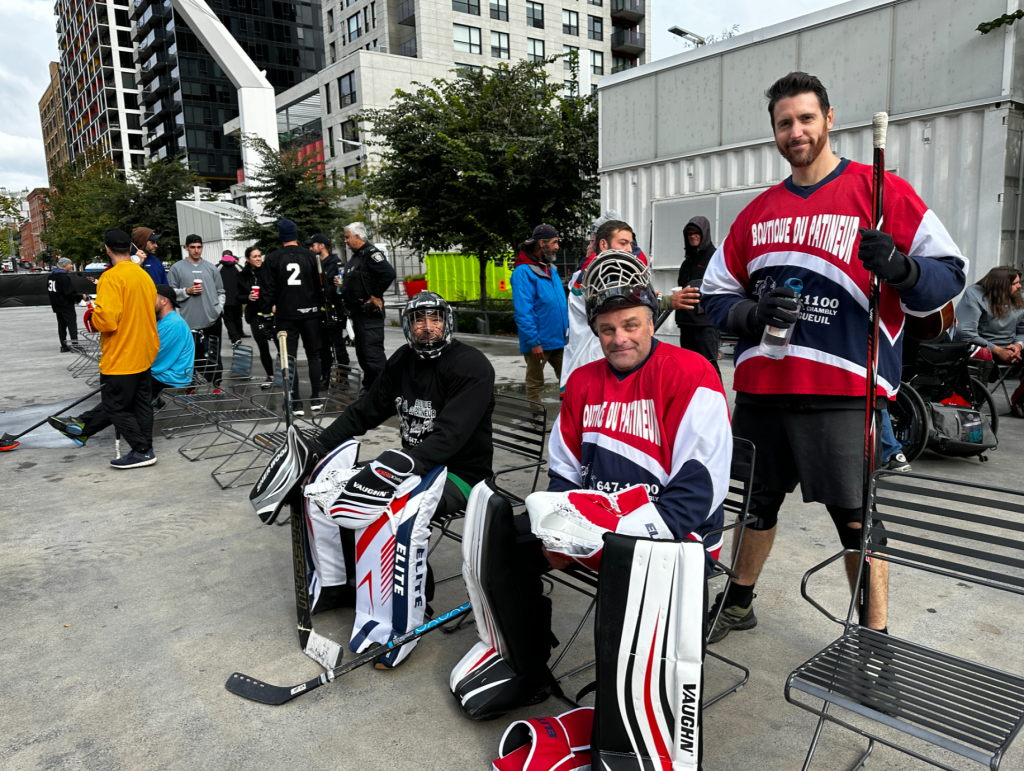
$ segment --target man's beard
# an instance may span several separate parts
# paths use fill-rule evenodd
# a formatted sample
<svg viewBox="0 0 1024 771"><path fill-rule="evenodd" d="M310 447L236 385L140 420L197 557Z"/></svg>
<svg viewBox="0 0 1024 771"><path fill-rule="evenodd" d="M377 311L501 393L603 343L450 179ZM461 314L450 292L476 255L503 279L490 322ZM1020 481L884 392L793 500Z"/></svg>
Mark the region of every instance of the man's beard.
<svg viewBox="0 0 1024 771"><path fill-rule="evenodd" d="M810 144L803 144L797 147L782 146L777 142L777 147L780 153L793 167L800 168L806 167L812 165L817 158L828 145L828 132L824 130L821 136L816 143Z"/></svg>
<svg viewBox="0 0 1024 771"><path fill-rule="evenodd" d="M544 261L550 264L554 262L557 252L557 250L549 246L541 245L541 256Z"/></svg>

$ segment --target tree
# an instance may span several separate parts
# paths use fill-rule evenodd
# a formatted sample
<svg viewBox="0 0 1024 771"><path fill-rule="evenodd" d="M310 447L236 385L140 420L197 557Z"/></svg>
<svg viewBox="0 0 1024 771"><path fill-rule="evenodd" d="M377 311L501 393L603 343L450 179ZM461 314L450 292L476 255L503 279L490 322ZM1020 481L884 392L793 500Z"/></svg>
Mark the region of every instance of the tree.
<svg viewBox="0 0 1024 771"><path fill-rule="evenodd" d="M339 202L348 189L346 185L338 185L326 178L321 161L313 155L300 156L299 147L279 153L273 150L260 137L248 136L243 138L244 143L258 152L262 163L260 171L247 180L245 187L246 195L262 199L266 223L249 214L234 234L235 239L250 241L257 245L266 253L280 247L276 224L278 220L286 218L296 223L300 239L307 239L318 232L326 235L335 243L340 243L344 227L350 220L351 212L339 206Z"/></svg>
<svg viewBox="0 0 1024 771"><path fill-rule="evenodd" d="M131 190L122 171L97 148L91 148L54 172L49 193L46 197L46 206L50 214L40 238L57 253L77 263L87 262L103 254L104 233L108 229L121 226L124 214L130 210Z"/></svg>
<svg viewBox="0 0 1024 771"><path fill-rule="evenodd" d="M161 235L157 255L160 260L179 260L182 253L178 230L176 201L193 198L193 187L204 184L203 180L188 167L183 156L154 161L133 170L130 176L131 198L127 214L120 219L123 227L129 234L134 227L148 227Z"/></svg>
<svg viewBox="0 0 1024 771"><path fill-rule="evenodd" d="M418 83L416 92L398 91L389 108L365 111L359 118L372 124L370 145L377 147L380 164L362 180L368 195L397 213L403 213L402 228L410 244L421 250L445 250L457 245L480 258L481 301L486 304L486 263L516 247L541 221L555 225L564 238L582 237L599 207L597 168L598 119L594 97L563 94L563 82L549 82L545 66L564 57L560 55L540 62L522 62L469 72L452 81L436 79L428 86ZM570 54L573 92L578 91L578 54Z"/></svg>

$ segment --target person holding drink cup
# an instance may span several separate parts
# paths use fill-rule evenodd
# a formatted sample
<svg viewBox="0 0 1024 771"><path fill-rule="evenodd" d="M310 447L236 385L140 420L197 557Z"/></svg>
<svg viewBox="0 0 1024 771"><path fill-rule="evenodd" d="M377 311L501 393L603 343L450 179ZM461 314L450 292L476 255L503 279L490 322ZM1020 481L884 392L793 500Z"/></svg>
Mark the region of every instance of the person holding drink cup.
<svg viewBox="0 0 1024 771"><path fill-rule="evenodd" d="M261 389L269 389L273 384L274 358L270 351L270 340L277 346L277 339L273 337L274 327L273 313L260 302L261 293L263 256L259 246L250 246L245 251L245 264L238 276L237 301L245 306L244 319L249 325L252 331L252 337L255 342L266 377Z"/></svg>
<svg viewBox="0 0 1024 771"><path fill-rule="evenodd" d="M193 234L186 237L187 258L174 264L167 273L168 283L175 291L180 308L179 313L193 331L201 333L196 352L197 358L196 367L209 382L216 384L221 380L222 366L219 347L222 334L221 316L225 303L225 292L219 272L214 264L203 260L203 241L199 235ZM216 365L203 367L208 360L210 338L216 338Z"/></svg>

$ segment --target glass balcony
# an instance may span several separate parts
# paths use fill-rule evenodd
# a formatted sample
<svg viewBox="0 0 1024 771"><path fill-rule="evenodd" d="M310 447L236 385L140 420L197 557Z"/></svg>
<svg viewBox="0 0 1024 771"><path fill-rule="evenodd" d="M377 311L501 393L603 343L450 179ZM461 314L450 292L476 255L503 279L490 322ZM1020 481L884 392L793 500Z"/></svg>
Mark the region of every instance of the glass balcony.
<svg viewBox="0 0 1024 771"><path fill-rule="evenodd" d="M633 25L645 18L645 4L644 0L611 0L610 9L612 20L628 22Z"/></svg>
<svg viewBox="0 0 1024 771"><path fill-rule="evenodd" d="M637 56L645 51L645 34L630 30L620 30L613 33L611 40L611 47L614 54L629 56Z"/></svg>

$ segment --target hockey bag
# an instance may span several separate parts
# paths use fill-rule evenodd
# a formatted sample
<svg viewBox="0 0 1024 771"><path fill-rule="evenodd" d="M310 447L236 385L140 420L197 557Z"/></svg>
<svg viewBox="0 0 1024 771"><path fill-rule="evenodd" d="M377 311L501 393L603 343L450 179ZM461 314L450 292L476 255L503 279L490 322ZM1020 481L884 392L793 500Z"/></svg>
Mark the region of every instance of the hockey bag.
<svg viewBox="0 0 1024 771"><path fill-rule="evenodd" d="M605 535L595 625L597 689L592 750L595 768L610 771L623 769L652 768L692 771L701 769L702 758L701 700L703 687L704 623L706 612L705 563L704 545L695 541L652 540L609 533Z"/></svg>
<svg viewBox="0 0 1024 771"><path fill-rule="evenodd" d="M516 579L517 535L510 503L488 480L474 486L467 504L463 535L463 575L475 616L480 641L457 664L450 675L450 688L465 716L475 720L492 719L524 705L543 687L545 662L538 660L538 634L550 638L550 603L546 597L548 612L548 629L537 629L538 623L530 614Z"/></svg>
<svg viewBox="0 0 1024 771"><path fill-rule="evenodd" d="M928 439L928 448L940 454L953 457L982 456L986 451L996 449L998 445L996 434L992 431L989 417L969 406L947 405L927 401L925 405L930 417L931 429Z"/></svg>
<svg viewBox="0 0 1024 771"><path fill-rule="evenodd" d="M594 712L592 707L581 707L556 717L537 718L513 722L504 733L499 744L499 758L493 762L493 771L589 771L591 767L590 746Z"/></svg>

